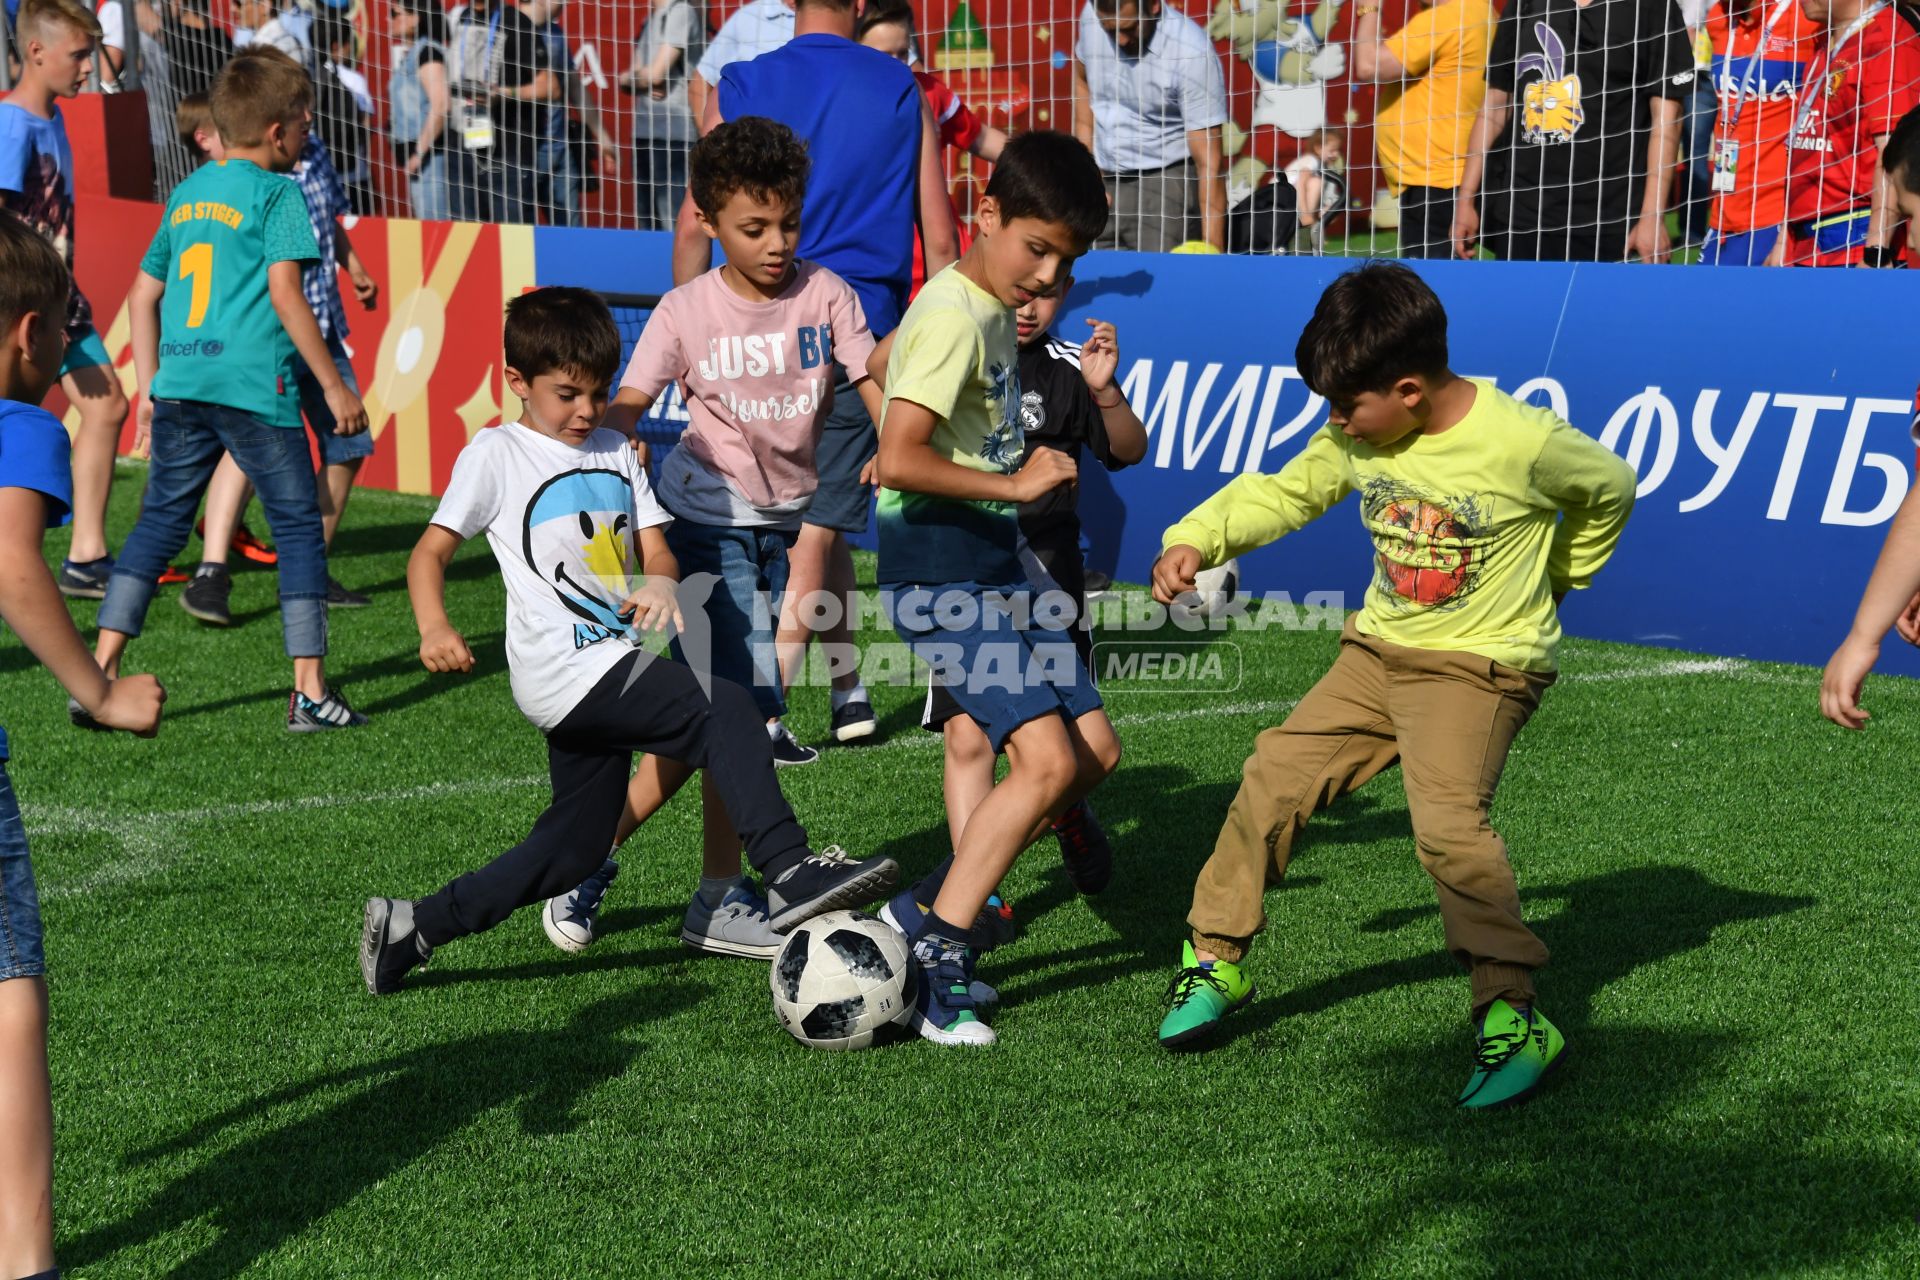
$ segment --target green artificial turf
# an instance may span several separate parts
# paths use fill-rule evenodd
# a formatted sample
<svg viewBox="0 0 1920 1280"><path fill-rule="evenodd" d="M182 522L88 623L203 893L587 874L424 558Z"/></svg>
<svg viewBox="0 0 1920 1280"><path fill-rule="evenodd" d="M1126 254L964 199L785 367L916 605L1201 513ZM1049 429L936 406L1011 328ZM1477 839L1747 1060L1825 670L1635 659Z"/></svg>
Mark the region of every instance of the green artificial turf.
<svg viewBox="0 0 1920 1280"><path fill-rule="evenodd" d="M1126 762L1097 797L1121 866L1104 896L1076 898L1046 841L1009 878L1024 933L981 967L1004 994L992 1051L941 1050L916 1041L849 1055L807 1051L777 1027L762 963L690 957L676 935L698 865L697 801L683 796L630 845L592 951L574 958L549 946L532 911L443 951L398 997L368 997L355 964L365 896L422 894L517 840L544 805L544 747L509 700L501 587L485 546L467 547L451 568L450 609L480 658L470 678L429 677L418 665L402 576L428 500L363 492L351 507L333 567L374 606L333 615L333 673L372 724L357 732L295 738L282 729L288 683L270 570L236 573L233 630L201 628L162 589L131 660L168 683L167 723L157 742L69 729L60 692L10 635L0 649L0 698L42 890L51 974L60 1258L74 1276L1385 1276L1911 1276L1920 1272L1913 1134L1920 1128L1912 762L1920 745L1920 684L1876 679L1871 730L1852 737L1818 720L1815 671L1576 641L1565 647L1564 676L1516 747L1496 807L1532 920L1554 952L1541 1003L1569 1036L1569 1062L1542 1097L1517 1112L1463 1115L1450 1106L1470 1065L1465 982L1444 956L1431 888L1415 860L1399 778L1391 771L1314 822L1251 963L1261 993L1211 1054L1173 1057L1154 1042L1190 894L1251 743L1332 659L1329 630L1236 635L1245 681L1231 693L1114 693ZM880 687L880 744L834 751L781 779L817 842L894 855L912 875L946 851L937 748L916 726L918 690ZM800 691L793 721L803 741L824 737L825 693ZM131 520L142 472L125 468L114 498L116 543Z"/></svg>

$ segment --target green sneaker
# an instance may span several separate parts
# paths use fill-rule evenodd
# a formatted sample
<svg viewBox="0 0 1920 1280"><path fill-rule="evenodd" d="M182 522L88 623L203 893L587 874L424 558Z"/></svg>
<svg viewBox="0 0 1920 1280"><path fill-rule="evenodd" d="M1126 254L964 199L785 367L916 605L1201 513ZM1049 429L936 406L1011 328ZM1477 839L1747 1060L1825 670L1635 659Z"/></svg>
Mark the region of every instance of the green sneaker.
<svg viewBox="0 0 1920 1280"><path fill-rule="evenodd" d="M1183 946L1182 968L1168 989L1167 999L1171 1007L1161 1022L1158 1034L1161 1045L1170 1048L1186 1047L1211 1035L1222 1018L1246 1004L1254 995L1254 986L1236 964L1219 960L1201 965L1189 940Z"/></svg>
<svg viewBox="0 0 1920 1280"><path fill-rule="evenodd" d="M1520 1012L1503 1000L1495 1000L1483 1016L1474 1070L1457 1103L1463 1108L1482 1109L1516 1104L1528 1098L1564 1057L1565 1037L1535 1007Z"/></svg>

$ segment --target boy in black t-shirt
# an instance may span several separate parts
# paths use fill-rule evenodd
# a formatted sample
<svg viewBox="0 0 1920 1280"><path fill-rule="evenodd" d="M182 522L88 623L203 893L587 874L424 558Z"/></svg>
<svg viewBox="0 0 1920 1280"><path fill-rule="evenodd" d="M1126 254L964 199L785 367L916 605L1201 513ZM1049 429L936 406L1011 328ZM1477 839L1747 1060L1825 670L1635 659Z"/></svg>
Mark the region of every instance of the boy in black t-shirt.
<svg viewBox="0 0 1920 1280"><path fill-rule="evenodd" d="M1466 167L1456 200L1454 239L1459 256L1471 258L1482 243L1500 259L1562 261L1666 261L1672 251L1664 220L1679 145L1681 109L1693 92L1694 56L1676 0L1512 0L1500 16L1488 62L1486 98L1475 123Z"/></svg>
<svg viewBox="0 0 1920 1280"><path fill-rule="evenodd" d="M459 220L528 224L534 221L537 154L552 103L561 93L561 77L552 66L548 44L525 14L509 0L475 0L455 26L448 70L456 101L449 127L454 144L453 187L454 214Z"/></svg>
<svg viewBox="0 0 1920 1280"><path fill-rule="evenodd" d="M1077 458L1083 445L1110 471L1134 464L1146 456L1147 432L1116 383L1118 357L1116 328L1110 323L1089 319L1092 335L1084 345L1055 338L1049 330L1073 282L1070 277L1050 296L1033 298L1015 313L1022 427L1028 450L1044 444ZM1022 559L1037 588L1070 595L1075 609L1072 638L1088 671L1093 671L1092 644L1086 621L1086 569L1081 551L1076 486L1064 486L1020 507ZM945 754L943 785L952 839L956 847L968 817L994 786L995 754L984 732L931 677L923 727L943 734ZM1054 826L1069 877L1081 893L1099 893L1111 878L1111 849L1086 800L1068 809ZM975 946L991 946L1010 940L1012 910L995 895L975 927ZM931 904L944 880L950 857L915 887L916 900Z"/></svg>

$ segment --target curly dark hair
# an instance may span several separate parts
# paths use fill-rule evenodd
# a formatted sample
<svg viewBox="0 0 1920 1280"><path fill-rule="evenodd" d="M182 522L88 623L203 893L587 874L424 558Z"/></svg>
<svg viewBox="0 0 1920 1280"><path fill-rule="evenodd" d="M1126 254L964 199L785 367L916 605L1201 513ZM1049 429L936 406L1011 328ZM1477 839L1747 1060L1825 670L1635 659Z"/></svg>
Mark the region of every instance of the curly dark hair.
<svg viewBox="0 0 1920 1280"><path fill-rule="evenodd" d="M718 125L694 146L689 157L690 189L697 208L712 220L733 194L742 190L763 201L779 200L797 208L803 199L811 166L805 143L786 125L764 117L747 116Z"/></svg>

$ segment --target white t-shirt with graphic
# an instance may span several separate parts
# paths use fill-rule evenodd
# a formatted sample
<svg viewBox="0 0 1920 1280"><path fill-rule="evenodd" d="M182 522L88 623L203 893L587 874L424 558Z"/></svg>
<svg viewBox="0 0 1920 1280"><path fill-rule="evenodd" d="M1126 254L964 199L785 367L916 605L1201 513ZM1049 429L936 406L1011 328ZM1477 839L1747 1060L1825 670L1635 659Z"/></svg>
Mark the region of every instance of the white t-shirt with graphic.
<svg viewBox="0 0 1920 1280"><path fill-rule="evenodd" d="M577 448L516 422L479 431L459 455L447 490L431 521L466 539L485 531L507 588L507 650L514 700L528 719L545 732L554 728L632 647L618 610L641 580L638 529L667 524L672 518L660 507L626 437L610 430L596 430Z"/></svg>

